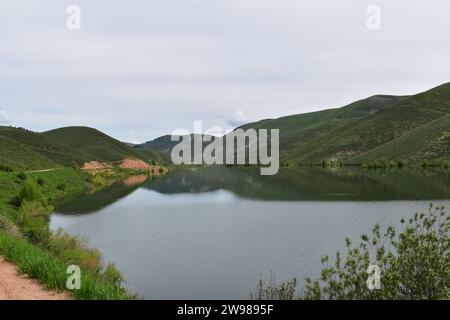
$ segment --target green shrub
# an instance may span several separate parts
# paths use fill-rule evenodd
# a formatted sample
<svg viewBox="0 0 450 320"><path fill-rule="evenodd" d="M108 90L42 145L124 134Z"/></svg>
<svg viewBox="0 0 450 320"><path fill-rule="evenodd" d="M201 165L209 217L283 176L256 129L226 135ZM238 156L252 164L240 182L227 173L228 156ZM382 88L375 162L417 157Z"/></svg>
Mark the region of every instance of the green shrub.
<svg viewBox="0 0 450 320"><path fill-rule="evenodd" d="M387 169L397 167L401 167L404 165L401 162L397 163L394 161L385 157L382 158L362 165L364 168L375 169Z"/></svg>
<svg viewBox="0 0 450 320"><path fill-rule="evenodd" d="M295 278L292 279L279 285L276 284L275 279L272 273L271 273L267 282L266 282L261 275L256 291L250 294L250 300L292 300L296 299L297 279Z"/></svg>
<svg viewBox="0 0 450 320"><path fill-rule="evenodd" d="M107 183L106 179L101 176L102 175L97 174L92 178L92 182L95 186L100 187L106 186L107 184Z"/></svg>
<svg viewBox="0 0 450 320"><path fill-rule="evenodd" d="M57 232L52 234L47 244L49 250L68 263L78 265L83 269L96 273L100 271L101 267L101 255L99 251L88 247L86 240L76 236L72 236L65 233L60 228Z"/></svg>
<svg viewBox="0 0 450 320"><path fill-rule="evenodd" d="M39 244L46 243L50 235L49 225L50 217L50 212L49 208L43 206L41 202L37 201L33 201L23 200L21 206L17 215L16 222L21 230L31 242Z"/></svg>
<svg viewBox="0 0 450 320"><path fill-rule="evenodd" d="M255 293L251 297L255 299L385 299L450 299L450 216L446 214L443 207L434 208L431 204L428 213L417 213L409 220L401 219L402 229L399 233L390 225L383 234L378 224L372 229L372 236L363 235L359 244L354 246L349 239L346 240L347 254L344 260L338 251L334 262L330 265L328 255L322 258L323 267L320 278L316 280L306 279L304 287L300 294L291 291L296 283L295 279L277 286L271 281L267 284L261 280ZM381 273L381 288L377 290L369 290L366 282L369 276L367 272L369 265L376 265L380 267Z"/></svg>
<svg viewBox="0 0 450 320"><path fill-rule="evenodd" d="M106 267L103 273L103 275L104 279L108 282L113 283L119 286L120 286L123 281L123 276L119 270L117 268L114 263L109 263Z"/></svg>
<svg viewBox="0 0 450 320"><path fill-rule="evenodd" d="M4 165L0 165L0 171L9 172L13 172L13 170L10 166Z"/></svg>
<svg viewBox="0 0 450 320"><path fill-rule="evenodd" d="M34 181L32 178L26 178L24 182L24 184L19 196L22 201L24 200L31 201L37 201L35 200L41 201L43 200L43 196L38 186Z"/></svg>
<svg viewBox="0 0 450 320"><path fill-rule="evenodd" d="M65 191L66 189L66 184L62 183L59 183L56 188L61 191Z"/></svg>
<svg viewBox="0 0 450 320"><path fill-rule="evenodd" d="M21 172L16 175L17 177L18 178L22 180L25 180L27 177L25 173L23 172Z"/></svg>
<svg viewBox="0 0 450 320"><path fill-rule="evenodd" d="M44 187L45 182L43 178L38 178L36 181L38 185L42 187L43 185Z"/></svg>

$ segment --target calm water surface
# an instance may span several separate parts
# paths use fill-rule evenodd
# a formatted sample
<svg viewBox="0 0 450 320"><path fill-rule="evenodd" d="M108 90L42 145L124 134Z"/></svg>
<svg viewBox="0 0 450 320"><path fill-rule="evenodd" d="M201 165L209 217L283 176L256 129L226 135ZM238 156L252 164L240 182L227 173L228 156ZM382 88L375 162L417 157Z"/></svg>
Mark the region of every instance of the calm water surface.
<svg viewBox="0 0 450 320"><path fill-rule="evenodd" d="M402 170L394 172L377 172L345 169L336 171L311 168L284 169L276 176L262 178L254 168L204 168L176 170L164 177L145 181L145 177L135 177L95 194L80 197L58 207L52 218L51 225L53 229L63 227L67 232L88 238L90 245L100 249L106 261L113 261L124 274L128 289L149 299L246 299L255 287L261 274L267 277L272 271L279 282L294 277L318 276L321 268L320 260L322 256L345 248L344 239L348 236L356 240L363 233L369 233L374 224L398 224L400 218L426 209L431 202L449 207L450 200L450 175L446 172L410 172Z"/></svg>

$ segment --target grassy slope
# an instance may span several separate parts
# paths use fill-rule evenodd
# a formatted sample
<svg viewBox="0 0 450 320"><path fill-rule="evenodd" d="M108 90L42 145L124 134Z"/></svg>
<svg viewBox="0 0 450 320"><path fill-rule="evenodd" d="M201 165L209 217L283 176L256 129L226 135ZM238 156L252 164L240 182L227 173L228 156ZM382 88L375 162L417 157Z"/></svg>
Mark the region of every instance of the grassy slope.
<svg viewBox="0 0 450 320"><path fill-rule="evenodd" d="M171 163L171 151L173 147L179 143L179 141L171 141L171 135L165 135L158 138L139 145L135 145L134 149L142 153L147 154L147 153L152 154L158 154L162 162ZM191 146L193 151L193 146L194 134L191 134ZM207 135L203 135L203 137L208 137L213 140L213 136ZM206 146L209 142L203 142L203 145Z"/></svg>
<svg viewBox="0 0 450 320"><path fill-rule="evenodd" d="M42 134L47 140L56 144L63 144L68 146L79 152L90 156L90 160L109 161L121 160L125 158L129 158L144 159L143 155L127 145L93 128L81 127L67 127L44 132Z"/></svg>
<svg viewBox="0 0 450 320"><path fill-rule="evenodd" d="M280 129L280 155L283 160L300 160L309 149L316 150L318 143L316 142L321 140L338 130L355 124L359 121L380 112L395 103L405 99L408 97L396 96L377 95L350 104L341 108L331 109L315 112L282 117L277 119L269 119L254 123L243 125L243 129L251 128Z"/></svg>
<svg viewBox="0 0 450 320"><path fill-rule="evenodd" d="M171 141L171 136L169 135L165 135L158 138L139 145L136 145L134 148L137 150L151 150L158 151L165 154L170 154L171 150L178 142L174 141L176 142Z"/></svg>
<svg viewBox="0 0 450 320"><path fill-rule="evenodd" d="M51 202L54 200L63 196L68 197L75 195L83 191L85 184L83 173L77 171L71 168L58 168L53 171L45 172L27 173L27 175L33 177L36 181L39 177L44 180L44 184L41 188L43 195ZM8 204L15 196L19 194L23 184L23 180L18 177L16 173L6 173L0 172L0 215L5 214L12 218L15 213L14 208ZM65 185L65 191L58 190L57 186L63 184Z"/></svg>
<svg viewBox="0 0 450 320"><path fill-rule="evenodd" d="M406 159L414 161L429 157L440 158L448 157L450 150L447 136L448 120L444 119L450 112L450 84L445 84L420 94L407 97L381 96L374 96L351 104L341 108L260 121L243 126L242 128L280 128L280 156L283 161L307 163L331 159L359 163L363 161L368 161L391 155L397 158L404 154ZM390 146L388 144L394 140L398 140ZM415 145L414 140L421 142ZM427 144L432 146L428 149ZM366 156L357 157L362 154ZM386 144L386 148L381 147Z"/></svg>
<svg viewBox="0 0 450 320"><path fill-rule="evenodd" d="M408 97L379 95L358 101L341 108L324 110L316 112L295 115L283 117L276 119L267 119L245 125L240 128L245 129L251 128L260 129L280 128L280 154L282 159L299 158L295 153L301 154L303 149L314 143L317 140L325 136L329 133L377 113L395 103L405 99ZM178 143L170 141L170 136L166 135L141 145L134 147L141 150L154 150L169 155L173 146Z"/></svg>
<svg viewBox="0 0 450 320"><path fill-rule="evenodd" d="M372 159L378 159L385 157L398 161L406 159L415 162L426 159L441 160L450 160L450 114L446 116L441 117L415 129L405 133L397 138L358 156L350 160L359 163L364 162L368 162Z"/></svg>
<svg viewBox="0 0 450 320"><path fill-rule="evenodd" d="M24 145L5 136L0 136L0 163L1 165L10 167L15 170L35 169L48 168L53 168L57 166L56 164L49 159L43 156Z"/></svg>
<svg viewBox="0 0 450 320"><path fill-rule="evenodd" d="M397 138L409 131L416 129L440 117L445 116L450 113L450 84L446 84L425 92L400 101L390 106L384 110L371 116L333 131L309 145L301 154L297 153L295 155L303 160L322 160L327 158L348 159L373 149ZM403 146L400 146L400 153L404 152Z"/></svg>
<svg viewBox="0 0 450 320"><path fill-rule="evenodd" d="M63 165L69 165L83 163L90 160L90 156L63 143L59 142L51 141L43 134L34 132L20 128L0 127L0 136L4 136L14 140L27 148L43 157L45 157L51 161Z"/></svg>
<svg viewBox="0 0 450 320"><path fill-rule="evenodd" d="M57 129L41 133L38 133L19 128L5 127L0 127L0 164L9 166L16 170L40 169L53 168L59 165L65 166L80 165L86 162L95 160L100 161L110 161L121 160L125 158L131 158L140 159L146 161L154 160L158 162L163 161L158 152L149 150L136 150L125 144L106 135L95 129L84 127L70 127Z"/></svg>

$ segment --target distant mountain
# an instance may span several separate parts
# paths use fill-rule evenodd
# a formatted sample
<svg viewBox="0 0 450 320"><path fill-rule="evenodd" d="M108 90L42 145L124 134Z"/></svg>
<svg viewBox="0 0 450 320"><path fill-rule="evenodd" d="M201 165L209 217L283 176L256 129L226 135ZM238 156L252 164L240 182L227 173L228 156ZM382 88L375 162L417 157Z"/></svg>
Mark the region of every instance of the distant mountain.
<svg viewBox="0 0 450 320"><path fill-rule="evenodd" d="M132 148L136 146L138 144L123 141L120 141L130 147L132 147Z"/></svg>
<svg viewBox="0 0 450 320"><path fill-rule="evenodd" d="M0 127L0 150L2 150L0 157L0 163L15 169L32 169L49 168L57 166L81 165L86 162L93 161L115 161L127 158L131 158L143 160L147 162L153 160L158 162L161 161L161 156L155 152L140 152L113 138L95 129L84 127L70 127L62 128L40 133L30 131L22 128L6 127Z"/></svg>
<svg viewBox="0 0 450 320"><path fill-rule="evenodd" d="M162 155L162 159L167 162L171 162L170 155L171 157L171 152L173 147L178 144L181 139L178 141L171 141L171 135L165 135L158 138L139 145L134 146L134 149L145 152L150 152L152 151L157 152ZM192 150L194 150L193 145L194 138L199 135L191 134L191 144ZM213 141L214 136L204 134L201 136ZM210 142L203 142L203 146L207 145Z"/></svg>
<svg viewBox="0 0 450 320"><path fill-rule="evenodd" d="M330 160L356 164L373 161L385 157L398 161L403 160L414 162L425 160L450 160L450 82L422 93L410 96L399 96L377 95L349 104L344 107L282 117L275 119L267 119L243 125L242 129L254 128L259 129L280 129L280 160L285 163L306 164ZM164 136L146 144L147 150L156 150L168 154L176 142L170 142L170 136Z"/></svg>
<svg viewBox="0 0 450 320"><path fill-rule="evenodd" d="M165 135L150 141L134 146L135 149L140 150L151 150L158 151L162 153L169 154L169 156L172 149L178 142L176 141L171 141L171 136L169 135Z"/></svg>

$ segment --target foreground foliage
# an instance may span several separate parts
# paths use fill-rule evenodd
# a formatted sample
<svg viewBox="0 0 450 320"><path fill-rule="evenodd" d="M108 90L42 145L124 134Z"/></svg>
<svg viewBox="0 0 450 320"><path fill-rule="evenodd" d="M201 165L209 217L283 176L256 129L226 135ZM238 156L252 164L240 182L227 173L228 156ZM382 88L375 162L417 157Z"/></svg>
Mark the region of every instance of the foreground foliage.
<svg viewBox="0 0 450 320"><path fill-rule="evenodd" d="M328 256L322 258L323 268L319 280L312 280L307 278L301 292L297 294L297 280L293 279L280 285L275 285L272 275L267 282L261 279L255 292L250 298L257 299L279 299L283 300L298 299L444 299L450 299L450 216L446 214L443 207L434 207L430 205L429 211L425 213L417 213L411 218L401 220L402 228L398 234L394 227L390 226L383 232L378 224L372 229L372 236L362 235L361 240L356 246L350 240L346 238L347 254L344 260L338 251L332 264ZM381 270L380 288L369 290L367 283L369 276L374 275L368 271L369 265L377 265Z"/></svg>
<svg viewBox="0 0 450 320"><path fill-rule="evenodd" d="M81 290L72 291L73 297L77 299L126 299L133 298L121 287L122 275L113 264L103 266L102 257L99 251L88 247L86 240L78 237L69 235L60 230L52 232L49 227L50 216L54 208L49 204L63 197L73 197L84 190L95 191L125 177L127 173L120 170L116 172L99 173L95 176L70 168L63 168L52 171L32 173L4 173L0 175L0 186L4 187L0 193L0 254L17 265L20 271L40 280L47 287L61 291L65 290L67 276L67 266L76 265L80 267L82 273ZM95 177L102 177L102 183L98 183Z"/></svg>
<svg viewBox="0 0 450 320"><path fill-rule="evenodd" d="M25 273L34 278L38 279L45 284L48 288L60 291L64 291L68 275L66 273L68 265L65 261L59 258L47 250L31 244L25 240L14 237L0 230L0 253L7 259L14 262L18 267L20 272ZM81 277L81 289L72 291L74 298L79 299L99 299L103 300L110 299L118 300L131 298L122 288L112 281L107 281L102 275L89 272L82 272Z"/></svg>

